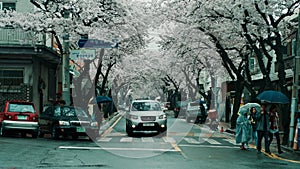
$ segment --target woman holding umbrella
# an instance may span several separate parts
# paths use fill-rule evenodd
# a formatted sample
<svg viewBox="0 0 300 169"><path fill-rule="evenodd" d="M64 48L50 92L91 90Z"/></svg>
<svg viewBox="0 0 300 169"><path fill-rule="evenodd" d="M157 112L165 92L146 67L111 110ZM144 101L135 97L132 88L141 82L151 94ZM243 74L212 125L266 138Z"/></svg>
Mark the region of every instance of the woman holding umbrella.
<svg viewBox="0 0 300 169"><path fill-rule="evenodd" d="M236 127L236 144L241 143L241 147L240 145L241 150L245 150L247 149L246 147L250 141L251 143L252 141L252 127L248 118L247 117L248 109L244 108L246 107L241 107L239 111L239 117L237 118Z"/></svg>

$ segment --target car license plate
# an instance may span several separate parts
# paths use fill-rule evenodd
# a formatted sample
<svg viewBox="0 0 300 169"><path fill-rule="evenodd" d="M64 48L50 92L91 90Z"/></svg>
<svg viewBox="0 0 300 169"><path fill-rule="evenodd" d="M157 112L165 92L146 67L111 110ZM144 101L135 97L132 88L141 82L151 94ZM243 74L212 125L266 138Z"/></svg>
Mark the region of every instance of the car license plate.
<svg viewBox="0 0 300 169"><path fill-rule="evenodd" d="M81 127L77 127L76 131L79 132L85 132L85 128Z"/></svg>
<svg viewBox="0 0 300 169"><path fill-rule="evenodd" d="M19 116L21 115L17 116L17 119L20 120L27 120L27 116Z"/></svg>
<svg viewBox="0 0 300 169"><path fill-rule="evenodd" d="M155 126L154 123L144 123L143 126Z"/></svg>

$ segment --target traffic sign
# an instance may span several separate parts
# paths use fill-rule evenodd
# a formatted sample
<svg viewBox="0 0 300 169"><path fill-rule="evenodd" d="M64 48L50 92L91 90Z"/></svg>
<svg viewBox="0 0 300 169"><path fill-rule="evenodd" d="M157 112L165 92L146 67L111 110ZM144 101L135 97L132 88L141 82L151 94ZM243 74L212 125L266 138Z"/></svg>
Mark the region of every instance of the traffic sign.
<svg viewBox="0 0 300 169"><path fill-rule="evenodd" d="M79 48L117 48L118 46L117 41L116 43L108 42L102 40L94 39L79 39L77 45L78 43Z"/></svg>
<svg viewBox="0 0 300 169"><path fill-rule="evenodd" d="M95 49L82 49L78 50L71 50L70 53L70 59L75 60L93 60L95 58L96 54L96 53Z"/></svg>

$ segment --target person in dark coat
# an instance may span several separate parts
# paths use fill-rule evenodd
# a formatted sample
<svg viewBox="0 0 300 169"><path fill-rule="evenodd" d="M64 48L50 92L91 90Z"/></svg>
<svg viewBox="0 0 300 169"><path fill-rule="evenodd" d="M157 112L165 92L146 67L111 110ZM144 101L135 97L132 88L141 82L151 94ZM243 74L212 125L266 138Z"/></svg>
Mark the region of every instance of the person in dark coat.
<svg viewBox="0 0 300 169"><path fill-rule="evenodd" d="M249 119L252 127L253 133L253 139L255 142L256 147L258 142L257 135L257 111L255 107L251 107L250 110Z"/></svg>
<svg viewBox="0 0 300 169"><path fill-rule="evenodd" d="M207 116L206 110L203 104L204 103L200 103L201 118L200 122L201 124L205 123Z"/></svg>
<svg viewBox="0 0 300 169"><path fill-rule="evenodd" d="M274 106L273 104L269 110L270 122L269 139L269 145L271 145L271 143L273 140L274 135L276 138L277 146L279 155L280 154L284 153L283 152L281 149L280 141L279 130L279 117L277 111L277 109L275 105Z"/></svg>
<svg viewBox="0 0 300 169"><path fill-rule="evenodd" d="M264 137L265 147L265 152L269 154L271 154L269 146L269 138L268 140L270 124L269 123L269 115L267 109L266 111L266 106L267 105L263 104L261 106L261 112L259 113L257 113L257 130L258 138L257 149L258 153L261 153L261 149L262 147L261 142L262 144L262 140Z"/></svg>

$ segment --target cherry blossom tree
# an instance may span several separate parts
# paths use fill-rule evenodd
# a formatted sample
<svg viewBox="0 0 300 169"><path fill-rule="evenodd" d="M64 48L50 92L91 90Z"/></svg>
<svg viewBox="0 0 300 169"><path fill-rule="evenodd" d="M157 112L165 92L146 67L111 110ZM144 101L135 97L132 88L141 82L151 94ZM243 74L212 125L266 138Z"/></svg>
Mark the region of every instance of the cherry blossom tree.
<svg viewBox="0 0 300 169"><path fill-rule="evenodd" d="M30 2L35 6L34 11L25 12L19 13L15 11L6 11L1 13L0 26L10 25L16 28L20 28L29 31L43 33L50 33L54 35L58 44L60 53L63 54L64 50L60 40L68 35L69 37L69 43L77 48L75 45L80 38L87 35L92 38L108 41L114 39L118 40L118 49L97 49L97 57L93 60L86 60L82 63L74 63L81 75L73 79L73 82L79 84L79 87L74 90L76 97L82 99L79 106L83 105L85 108L90 98L96 94L104 94L104 88L108 82L113 82L113 77L109 77L114 66L121 62L123 57L128 57L137 50L145 45L144 37L146 36L147 26L144 22L147 21L144 17L143 8L139 7L139 3L128 0L121 1L109 0L76 0L66 1L44 0L31 0ZM85 91L81 90L81 84L83 79L88 80L91 88ZM96 88L100 88L99 93L96 93Z"/></svg>
<svg viewBox="0 0 300 169"><path fill-rule="evenodd" d="M282 40L286 35L287 29L290 23L285 22L285 18L292 15L299 6L299 1L292 1L284 0L280 1L270 0L261 1L231 0L202 1L196 0L175 0L171 1L156 1L155 8L161 16L165 16L165 21L169 20L178 24L184 24L187 30L193 28L201 31L209 37L211 42L215 44L216 51L218 52L222 60L222 64L226 68L229 75L233 80L241 82L237 84L234 109L232 120L234 122L239 105L239 101L244 85L251 94L252 98L255 98L256 93L253 87L252 80L248 69L249 66L247 61L253 51L259 63L260 69L263 75L263 81L266 87L270 85L270 64L272 60L271 52L275 53L275 58L280 62L278 76L280 80L279 86L284 93L285 89L284 87L285 79L284 67L282 58L283 50ZM264 60L268 60L267 64L264 63ZM233 122L231 126L235 126Z"/></svg>

